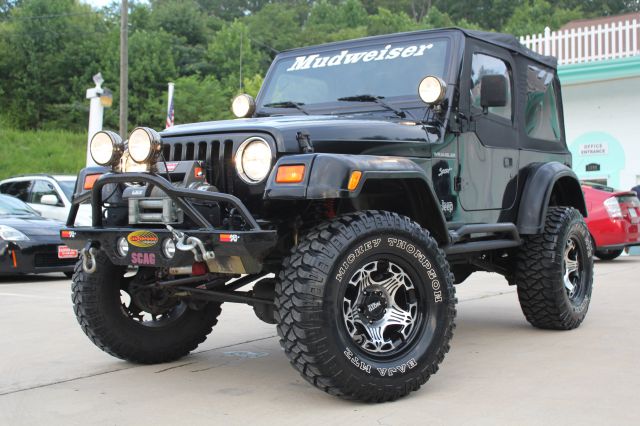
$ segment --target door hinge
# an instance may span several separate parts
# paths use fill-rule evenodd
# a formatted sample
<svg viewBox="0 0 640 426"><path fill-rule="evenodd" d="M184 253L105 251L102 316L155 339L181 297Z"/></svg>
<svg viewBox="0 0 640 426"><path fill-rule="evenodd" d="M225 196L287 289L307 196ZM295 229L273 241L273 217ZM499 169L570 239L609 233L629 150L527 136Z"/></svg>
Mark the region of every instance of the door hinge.
<svg viewBox="0 0 640 426"><path fill-rule="evenodd" d="M454 176L454 189L456 192L460 192L461 190L461 182L462 184L461 178L460 176L456 176L455 178Z"/></svg>

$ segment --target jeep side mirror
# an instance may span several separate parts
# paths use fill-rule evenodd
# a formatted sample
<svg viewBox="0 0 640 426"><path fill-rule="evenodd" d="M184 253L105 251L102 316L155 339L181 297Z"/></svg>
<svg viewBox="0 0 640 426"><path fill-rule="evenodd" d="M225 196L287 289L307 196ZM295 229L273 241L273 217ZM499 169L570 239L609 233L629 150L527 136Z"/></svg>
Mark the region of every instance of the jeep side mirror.
<svg viewBox="0 0 640 426"><path fill-rule="evenodd" d="M481 77L481 106L486 114L488 107L501 107L507 105L507 85L508 87L507 79L502 75L486 75Z"/></svg>
<svg viewBox="0 0 640 426"><path fill-rule="evenodd" d="M59 201L57 196L53 194L44 194L40 199L40 204L52 206L56 206L59 205Z"/></svg>

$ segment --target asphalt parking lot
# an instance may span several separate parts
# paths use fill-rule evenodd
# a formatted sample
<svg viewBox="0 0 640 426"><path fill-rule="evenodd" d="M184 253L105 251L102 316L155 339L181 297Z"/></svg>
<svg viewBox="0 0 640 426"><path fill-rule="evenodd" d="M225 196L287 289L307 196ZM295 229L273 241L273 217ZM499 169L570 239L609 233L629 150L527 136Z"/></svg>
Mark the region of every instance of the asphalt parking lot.
<svg viewBox="0 0 640 426"><path fill-rule="evenodd" d="M451 349L440 370L421 390L397 402L375 405L347 402L327 395L309 386L289 365L279 346L274 327L260 322L246 306L224 305L220 323L209 337L191 356L170 364L139 366L115 359L95 348L78 326L71 308L69 280L59 277L0 278L0 425L32 424L192 424L366 424L383 425L432 424L636 424L640 415L640 332L637 303L640 298L640 257L623 257L613 262L596 262L596 280L590 312L580 329L568 332L541 331L528 326L520 311L515 290L496 274L477 274L457 288L459 298L457 327Z"/></svg>

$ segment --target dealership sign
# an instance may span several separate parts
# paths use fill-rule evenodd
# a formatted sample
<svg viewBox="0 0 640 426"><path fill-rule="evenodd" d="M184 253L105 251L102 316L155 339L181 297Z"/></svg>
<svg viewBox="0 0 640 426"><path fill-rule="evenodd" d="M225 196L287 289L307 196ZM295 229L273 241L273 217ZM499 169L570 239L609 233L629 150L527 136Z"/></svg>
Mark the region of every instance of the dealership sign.
<svg viewBox="0 0 640 426"><path fill-rule="evenodd" d="M581 144L579 148L579 154L582 156L605 155L609 154L608 153L608 143L588 143L586 144Z"/></svg>

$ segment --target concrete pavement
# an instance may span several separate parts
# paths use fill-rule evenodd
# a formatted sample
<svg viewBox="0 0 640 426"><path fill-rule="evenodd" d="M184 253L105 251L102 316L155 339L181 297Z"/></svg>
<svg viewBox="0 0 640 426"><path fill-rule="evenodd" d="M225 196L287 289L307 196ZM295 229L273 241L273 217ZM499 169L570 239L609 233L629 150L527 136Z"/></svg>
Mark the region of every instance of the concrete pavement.
<svg viewBox="0 0 640 426"><path fill-rule="evenodd" d="M596 262L596 285L589 314L580 329L568 332L541 331L528 326L520 311L515 290L496 274L476 274L457 288L459 298L457 326L450 351L439 371L421 390L397 402L376 405L348 402L326 395L307 384L289 364L278 343L274 326L261 323L247 306L226 304L215 331L192 355L174 363L151 366L139 366L115 359L95 348L79 328L72 311L68 279L57 278L0 279L0 425L37 424L137 424L371 424L390 425L437 424L637 424L640 413L640 328L637 324L637 302L640 298L640 257L624 257L611 262Z"/></svg>

